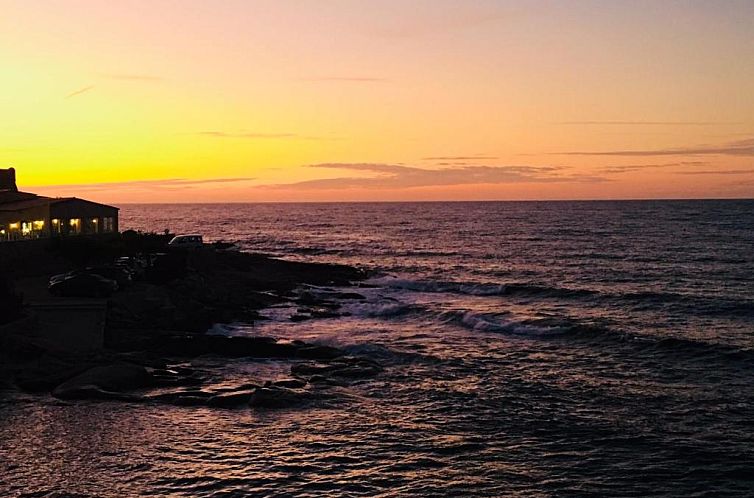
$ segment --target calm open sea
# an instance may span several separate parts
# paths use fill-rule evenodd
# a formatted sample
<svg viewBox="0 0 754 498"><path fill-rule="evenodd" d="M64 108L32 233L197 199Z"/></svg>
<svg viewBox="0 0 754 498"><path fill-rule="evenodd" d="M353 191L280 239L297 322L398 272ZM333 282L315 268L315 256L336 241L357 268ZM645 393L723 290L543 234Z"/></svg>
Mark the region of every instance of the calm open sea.
<svg viewBox="0 0 754 498"><path fill-rule="evenodd" d="M226 410L117 403L62 404L37 399L0 405L0 488L13 493L62 490L77 496L257 496L285 494L295 496L754 496L754 201L644 201L640 202L526 202L361 204L123 205L121 228L204 234L207 239L237 240L244 249L292 258L355 264L374 270L373 287L359 289L369 300L345 303L348 317L292 323L287 319L296 309L276 308L265 312L272 320L257 325L233 324L215 328L216 333L285 336L337 345L379 360L387 369L375 379L347 388L347 397L338 403L283 411ZM288 372L290 363L206 360L199 361L236 380Z"/></svg>

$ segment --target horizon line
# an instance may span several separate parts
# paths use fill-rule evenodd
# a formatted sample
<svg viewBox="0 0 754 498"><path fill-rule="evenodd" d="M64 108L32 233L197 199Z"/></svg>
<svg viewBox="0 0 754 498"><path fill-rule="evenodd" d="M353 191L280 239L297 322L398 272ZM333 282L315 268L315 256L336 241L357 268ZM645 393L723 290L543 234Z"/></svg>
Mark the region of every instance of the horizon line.
<svg viewBox="0 0 754 498"><path fill-rule="evenodd" d="M346 201L231 201L221 202L217 201L207 202L132 202L116 203L120 205L217 205L240 204L406 204L429 203L499 203L532 202L648 202L652 201L665 202L694 201L754 201L754 197L711 197L707 198L697 197L664 197L662 198L609 198L567 199L492 199L470 200L380 200L366 201L362 200Z"/></svg>

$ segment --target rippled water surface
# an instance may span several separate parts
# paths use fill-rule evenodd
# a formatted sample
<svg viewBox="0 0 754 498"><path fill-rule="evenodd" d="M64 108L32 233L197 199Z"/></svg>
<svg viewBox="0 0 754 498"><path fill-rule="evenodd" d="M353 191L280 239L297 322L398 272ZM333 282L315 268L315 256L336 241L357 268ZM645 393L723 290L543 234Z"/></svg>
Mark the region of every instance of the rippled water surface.
<svg viewBox="0 0 754 498"><path fill-rule="evenodd" d="M203 233L207 239L237 240L244 249L292 258L357 264L374 270L370 286L358 290L369 299L343 303L350 316L294 323L287 320L296 310L283 307L264 312L272 319L259 325L233 324L215 327L215 333L272 335L337 345L381 362L386 370L376 378L339 390L331 400L292 410L227 410L118 403L65 403L30 397L0 403L0 489L11 495L51 496L58 490L77 496L248 496L252 495L337 496L753 496L754 488L754 201L680 201L676 202L600 202L123 206L121 228ZM288 373L290 362L200 359L197 364L238 382Z"/></svg>

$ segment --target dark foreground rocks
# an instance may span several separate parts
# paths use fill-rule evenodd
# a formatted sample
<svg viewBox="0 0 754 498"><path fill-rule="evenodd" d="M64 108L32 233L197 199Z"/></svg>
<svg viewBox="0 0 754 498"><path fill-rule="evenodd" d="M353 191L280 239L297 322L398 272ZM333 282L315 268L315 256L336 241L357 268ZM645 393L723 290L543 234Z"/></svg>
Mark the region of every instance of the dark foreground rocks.
<svg viewBox="0 0 754 498"><path fill-rule="evenodd" d="M122 350L137 347L141 331L161 330L202 333L216 323L224 323L236 320L251 322L262 319L258 310L282 302L318 303L311 316L320 317L338 316L330 302L323 303L310 296L299 296L296 291L302 286L345 286L364 279L368 275L360 269L344 265L287 261L256 254L202 250L185 255L186 271L167 281L141 281L112 296L109 303L108 322L108 346ZM349 299L363 297L352 293L339 293Z"/></svg>
<svg viewBox="0 0 754 498"><path fill-rule="evenodd" d="M321 286L344 286L367 277L365 272L350 266L284 261L262 255L206 249L182 254L180 271L165 273L137 282L112 296L108 302L104 350L77 352L27 340L24 335L0 337L0 385L16 387L26 392L49 393L62 400L101 400L167 404L179 406L281 408L306 405L332 396L338 387L347 386L379 374L381 367L368 359L349 356L338 348L295 341L282 341L267 337L228 337L205 334L213 324L235 321L253 322L262 318L259 310L275 304L288 302L297 305L302 316L306 319L340 317L338 300L364 300L364 296L354 293L323 290ZM207 372L185 366L187 360L204 356L224 358L281 359L291 360L291 377L244 383L229 387L221 383L222 371Z"/></svg>
<svg viewBox="0 0 754 498"><path fill-rule="evenodd" d="M67 359L49 356L37 364L20 369L15 375L14 382L21 389L34 392L48 392L60 400L87 400L166 404L176 406L199 406L222 409L246 407L273 409L300 407L335 397L337 388L350 386L376 376L383 368L373 360L363 357L347 355L343 350L329 346L309 344L299 341L280 341L267 337L239 337L203 336L199 338L170 338L164 345L170 345L173 354L166 360L154 352L111 353L87 358ZM218 358L237 358L241 357L286 359L291 361L290 376L229 386L222 378L222 371L206 371L187 366L186 360L197 356Z"/></svg>

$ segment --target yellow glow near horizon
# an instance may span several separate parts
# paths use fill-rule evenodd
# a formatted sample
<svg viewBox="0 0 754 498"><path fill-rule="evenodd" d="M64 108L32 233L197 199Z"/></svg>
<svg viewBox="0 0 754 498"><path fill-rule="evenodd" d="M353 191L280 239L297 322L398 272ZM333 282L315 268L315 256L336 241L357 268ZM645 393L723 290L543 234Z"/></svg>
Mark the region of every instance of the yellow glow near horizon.
<svg viewBox="0 0 754 498"><path fill-rule="evenodd" d="M449 0L402 2L235 1L75 2L0 0L0 116L0 167L16 166L20 188L50 195L75 195L108 202L629 198L656 197L754 197L754 60L751 56L754 13L753 3L708 4L555 2L457 2Z"/></svg>

